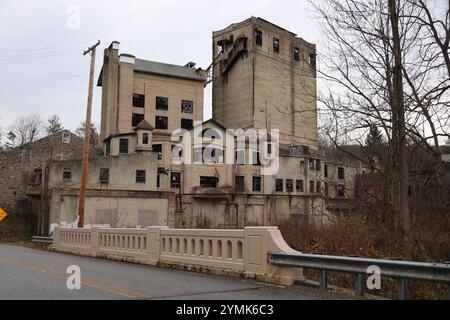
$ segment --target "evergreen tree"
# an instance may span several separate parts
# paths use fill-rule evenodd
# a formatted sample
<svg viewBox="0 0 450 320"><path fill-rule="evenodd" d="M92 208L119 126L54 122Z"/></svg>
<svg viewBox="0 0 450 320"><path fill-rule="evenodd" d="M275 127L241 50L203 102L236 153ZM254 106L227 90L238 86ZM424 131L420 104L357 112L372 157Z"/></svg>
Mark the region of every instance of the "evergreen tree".
<svg viewBox="0 0 450 320"><path fill-rule="evenodd" d="M51 115L48 120L48 124L46 127L46 131L48 135L51 135L61 131L64 129L60 121L60 118L56 115Z"/></svg>

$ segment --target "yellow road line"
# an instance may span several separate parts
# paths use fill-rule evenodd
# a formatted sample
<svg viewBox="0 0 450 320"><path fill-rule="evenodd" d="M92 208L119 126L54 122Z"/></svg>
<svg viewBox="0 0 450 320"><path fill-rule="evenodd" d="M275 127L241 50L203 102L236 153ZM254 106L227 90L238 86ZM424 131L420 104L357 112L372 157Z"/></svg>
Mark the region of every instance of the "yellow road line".
<svg viewBox="0 0 450 320"><path fill-rule="evenodd" d="M140 292L139 292L122 288L118 286L104 283L90 279L82 277L81 282L82 285L86 285L90 287L96 288L106 292L115 294L129 298L144 298L150 296ZM9 259L4 257L0 257L0 261L1 261L27 269L32 270L37 272L46 273L55 277L67 279L69 275L52 269L48 269L25 262L16 260Z"/></svg>

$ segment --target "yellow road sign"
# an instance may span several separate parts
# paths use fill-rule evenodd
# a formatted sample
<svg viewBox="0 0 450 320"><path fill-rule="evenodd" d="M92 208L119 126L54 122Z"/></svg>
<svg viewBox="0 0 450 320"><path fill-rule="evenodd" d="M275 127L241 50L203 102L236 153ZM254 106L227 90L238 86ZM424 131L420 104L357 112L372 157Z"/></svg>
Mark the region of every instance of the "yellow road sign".
<svg viewBox="0 0 450 320"><path fill-rule="evenodd" d="M4 210L0 208L0 221L2 221L5 217L6 219L7 214Z"/></svg>

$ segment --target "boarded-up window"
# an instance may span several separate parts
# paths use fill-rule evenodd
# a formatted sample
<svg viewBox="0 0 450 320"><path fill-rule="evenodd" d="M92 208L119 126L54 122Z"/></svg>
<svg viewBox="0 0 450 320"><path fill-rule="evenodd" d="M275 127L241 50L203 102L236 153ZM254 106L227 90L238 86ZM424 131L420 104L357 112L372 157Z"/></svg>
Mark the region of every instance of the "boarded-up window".
<svg viewBox="0 0 450 320"><path fill-rule="evenodd" d="M155 226L159 226L159 216L158 211L154 210L138 210L138 225L142 226L143 227Z"/></svg>
<svg viewBox="0 0 450 320"><path fill-rule="evenodd" d="M118 213L117 209L111 209L113 210L107 209L98 209L100 210L96 210L95 223L95 224L100 225L108 225L112 228L116 228L117 226L117 221Z"/></svg>

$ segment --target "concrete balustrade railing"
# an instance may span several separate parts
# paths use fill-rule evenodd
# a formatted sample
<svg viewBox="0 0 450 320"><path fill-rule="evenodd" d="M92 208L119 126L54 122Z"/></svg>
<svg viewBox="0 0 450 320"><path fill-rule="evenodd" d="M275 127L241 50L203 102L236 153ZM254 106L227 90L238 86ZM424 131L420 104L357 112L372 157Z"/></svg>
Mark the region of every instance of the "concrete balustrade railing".
<svg viewBox="0 0 450 320"><path fill-rule="evenodd" d="M242 276L272 283L291 285L301 274L298 269L275 266L267 263L267 252L296 252L286 244L277 227L249 227L242 230L206 230L170 229L166 227L150 227L145 229L110 229L104 228L82 229L70 229L56 228L53 237L52 249L56 251L95 257L175 268L185 270Z"/></svg>

